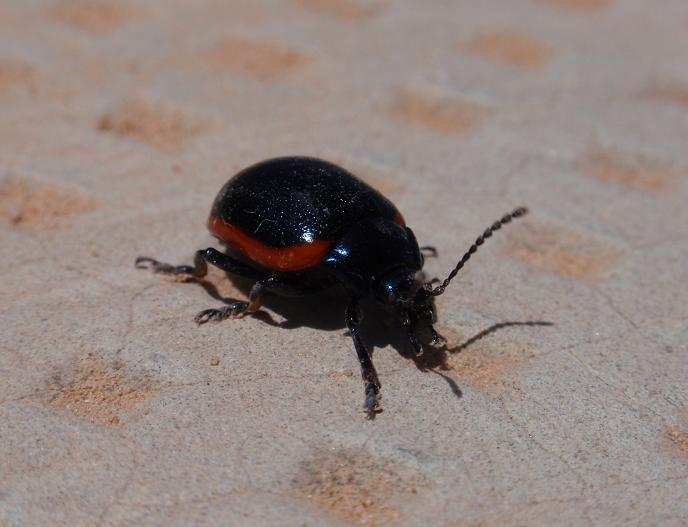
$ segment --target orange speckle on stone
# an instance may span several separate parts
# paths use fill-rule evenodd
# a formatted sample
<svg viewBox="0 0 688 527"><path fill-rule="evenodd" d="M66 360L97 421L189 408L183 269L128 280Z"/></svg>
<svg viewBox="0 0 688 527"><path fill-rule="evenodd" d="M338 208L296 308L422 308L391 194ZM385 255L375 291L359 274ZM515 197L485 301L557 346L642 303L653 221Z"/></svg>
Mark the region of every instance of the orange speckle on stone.
<svg viewBox="0 0 688 527"><path fill-rule="evenodd" d="M650 99L671 104L685 108L688 108L688 84L676 81L666 82L658 83L645 91L644 95Z"/></svg>
<svg viewBox="0 0 688 527"><path fill-rule="evenodd" d="M399 120L437 132L450 135L459 135L464 134L482 125L490 113L489 109L481 105L456 98L439 97L431 94L408 90L402 90L389 110L390 115Z"/></svg>
<svg viewBox="0 0 688 527"><path fill-rule="evenodd" d="M438 327L438 332L447 339L446 350L438 350L433 360L425 365L429 369L435 369L455 380L460 384L467 384L477 389L491 393L501 394L517 386L517 382L513 379L512 372L523 367L533 356L525 352L517 342L511 341L495 346L490 345L490 339L495 337L486 334L480 338L473 338L464 336L449 328L443 327Z"/></svg>
<svg viewBox="0 0 688 527"><path fill-rule="evenodd" d="M50 406L65 409L81 419L108 427L118 427L123 425L123 415L159 391L157 387L152 386L150 382L131 378L125 367L105 367L100 361L90 356L74 364L73 371L67 374L68 380L65 384L58 380L51 387L52 397L43 402Z"/></svg>
<svg viewBox="0 0 688 527"><path fill-rule="evenodd" d="M49 15L53 18L67 24L95 33L103 34L108 33L120 28L132 19L136 13L134 9L120 1L114 2L107 2L95 0L61 0L49 10Z"/></svg>
<svg viewBox="0 0 688 527"><path fill-rule="evenodd" d="M97 130L112 133L150 144L162 150L173 150L181 146L184 142L197 134L201 129L200 123L195 122L180 112L170 109L158 104L152 104L136 98L127 101L114 111L101 117L97 124Z"/></svg>
<svg viewBox="0 0 688 527"><path fill-rule="evenodd" d="M522 365L525 359L511 356L496 356L477 353L474 349L469 352L461 353L449 359L451 366L454 371L454 377L461 382L465 382L480 389L508 388L510 374L517 368Z"/></svg>
<svg viewBox="0 0 688 527"><path fill-rule="evenodd" d="M618 183L641 190L660 191L667 191L675 189L679 182L679 173L668 163L651 159L638 155L626 154L614 149L605 149L594 146L578 164L581 173L600 180Z"/></svg>
<svg viewBox="0 0 688 527"><path fill-rule="evenodd" d="M607 242L588 234L584 234L567 227L538 222L524 222L512 229L506 251L507 255L541 270L579 280L595 282L601 279L607 270L615 264L621 256L621 250Z"/></svg>
<svg viewBox="0 0 688 527"><path fill-rule="evenodd" d="M314 60L309 56L274 43L254 40L238 37L228 37L219 42L205 54L206 60L214 66L265 82L274 82L282 80L292 75Z"/></svg>
<svg viewBox="0 0 688 527"><path fill-rule="evenodd" d="M667 429L667 435L669 439L676 449L683 455L688 456L688 431L674 426L668 426Z"/></svg>
<svg viewBox="0 0 688 527"><path fill-rule="evenodd" d="M336 17L337 18L348 20L361 20L369 18L378 12L381 6L369 3L371 2L364 3L360 1L348 0L294 0L295 4L307 10Z"/></svg>
<svg viewBox="0 0 688 527"><path fill-rule="evenodd" d="M401 507L404 502L415 499L419 488L425 487L424 479L414 471L401 466L396 462L386 462L376 459L366 452L358 449L354 451L344 450L324 450L305 463L298 478L294 482L294 487L299 493L304 501L344 523L357 526L395 525L404 520Z"/></svg>
<svg viewBox="0 0 688 527"><path fill-rule="evenodd" d="M96 207L96 200L77 189L58 186L13 177L8 179L0 185L0 219L5 221L14 226L34 231L49 230L63 226L68 218L74 215L92 210Z"/></svg>
<svg viewBox="0 0 688 527"><path fill-rule="evenodd" d="M29 65L18 63L0 63L0 93L1 93L15 86L25 84L30 80L33 74L33 68Z"/></svg>
<svg viewBox="0 0 688 527"><path fill-rule="evenodd" d="M328 378L329 378L335 381L346 381L354 375L353 370L348 369L341 370L331 371L327 374Z"/></svg>
<svg viewBox="0 0 688 527"><path fill-rule="evenodd" d="M529 36L510 31L498 31L481 33L477 35L467 44L466 49L470 52L478 56L525 69L530 69L540 67L550 60L553 51L544 44Z"/></svg>

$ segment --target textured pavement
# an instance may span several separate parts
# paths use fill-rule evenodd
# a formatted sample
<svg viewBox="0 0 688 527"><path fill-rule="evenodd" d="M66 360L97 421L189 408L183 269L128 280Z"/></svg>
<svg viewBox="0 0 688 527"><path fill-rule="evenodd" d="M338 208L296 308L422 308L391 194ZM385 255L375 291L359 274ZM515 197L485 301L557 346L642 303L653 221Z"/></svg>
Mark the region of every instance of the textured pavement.
<svg viewBox="0 0 688 527"><path fill-rule="evenodd" d="M484 2L449 0L301 0L234 2L218 0L4 0L0 5L0 245L0 525L529 525L685 525L688 517L688 191L688 4L683 0L507 0ZM182 284L133 268L134 257L144 253L174 263L190 263L194 251L214 243L203 225L215 194L230 175L261 158L292 154L314 155L342 164L393 199L422 244L437 245L440 257L426 261L429 276L444 276L483 228L517 205L528 205L533 213L493 237L438 301L439 331L449 339L446 350L429 350L415 362L384 316L366 316L364 331L383 385L383 414L367 422L361 411L363 388L354 351L344 326L342 302L331 295L297 302L271 299L257 317L196 327L193 315L222 303L196 284ZM244 298L247 286L214 271L209 277L222 297Z"/></svg>

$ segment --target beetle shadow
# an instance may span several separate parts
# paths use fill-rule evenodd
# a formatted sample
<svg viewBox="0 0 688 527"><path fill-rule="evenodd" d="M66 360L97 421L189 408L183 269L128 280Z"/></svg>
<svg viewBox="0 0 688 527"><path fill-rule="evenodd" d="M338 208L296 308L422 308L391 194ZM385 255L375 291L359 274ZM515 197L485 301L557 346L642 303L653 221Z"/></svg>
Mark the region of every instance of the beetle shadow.
<svg viewBox="0 0 688 527"><path fill-rule="evenodd" d="M469 338L453 346L449 346L446 342L439 345L432 345L427 337L421 340L422 353L418 355L414 353L404 355L413 360L419 370L432 372L443 378L448 384L454 395L459 398L463 395L455 381L448 375L442 372L456 370L449 362L451 356L464 352L475 343L502 329L524 326L529 327L546 327L555 326L551 321L534 320L529 321L506 321L493 324Z"/></svg>
<svg viewBox="0 0 688 527"><path fill-rule="evenodd" d="M441 377L448 385L453 394L459 399L463 396L462 390L453 378L447 373L454 370L449 361L452 355L465 352L476 343L503 329L518 327L550 327L555 323L540 320L522 321L506 321L493 324L456 345L432 344L427 328L419 328L418 337L422 352L417 355L409 343L406 330L394 316L373 300L367 299L360 304L365 315L360 326L362 341L373 357L376 348L392 347L403 357L413 362L417 369L423 372L431 372ZM306 297L286 297L268 294L263 297L263 308L251 316L270 325L284 329L294 329L300 327L308 327L325 331L343 331L343 335L350 336L345 321L345 312L347 304L340 290L334 289ZM213 283L206 280L191 280L203 287L212 298L227 304L237 301L238 299L222 297ZM246 299L254 281L228 275L229 279ZM277 321L268 310L277 314L283 319Z"/></svg>
<svg viewBox="0 0 688 527"><path fill-rule="evenodd" d="M270 325L286 329L294 329L300 327L309 327L320 330L331 331L345 328L345 312L347 305L341 292L334 288L331 290L304 297L287 297L274 294L264 294L261 300L262 308L250 316ZM249 292L255 281L248 279L227 274L230 281L241 294L241 298L225 297L220 294L216 286L210 280L190 278L187 283L199 284L212 298L226 304L230 304L239 300L244 301L248 298ZM276 320L270 312L277 314L282 320Z"/></svg>

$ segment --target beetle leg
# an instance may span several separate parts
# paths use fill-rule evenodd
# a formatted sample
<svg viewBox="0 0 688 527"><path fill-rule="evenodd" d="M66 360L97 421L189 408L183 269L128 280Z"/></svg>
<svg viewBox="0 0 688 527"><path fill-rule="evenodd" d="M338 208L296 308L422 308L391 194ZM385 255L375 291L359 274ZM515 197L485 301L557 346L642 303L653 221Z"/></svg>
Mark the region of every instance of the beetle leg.
<svg viewBox="0 0 688 527"><path fill-rule="evenodd" d="M230 318L239 318L256 312L261 306L261 295L266 283L270 278L257 281L252 287L249 294L249 302L239 301L217 309L207 309L200 312L194 318L195 322L200 325L210 321L217 322Z"/></svg>
<svg viewBox="0 0 688 527"><path fill-rule="evenodd" d="M447 339L436 331L434 327L430 324L431 338L431 343L434 345L444 345L447 343Z"/></svg>
<svg viewBox="0 0 688 527"><path fill-rule="evenodd" d="M437 249L433 246L423 246L419 248L422 254L426 257L437 257L438 253Z"/></svg>
<svg viewBox="0 0 688 527"><path fill-rule="evenodd" d="M198 278L203 278L207 273L207 262L224 271L240 276L259 279L264 277L264 274L244 264L213 248L208 248L204 250L199 250L195 253L193 266L184 265L176 266L169 264L160 262L152 258L146 257L138 257L135 262L136 267L143 269L150 268L156 273L176 275L189 275Z"/></svg>
<svg viewBox="0 0 688 527"><path fill-rule="evenodd" d="M417 328L418 318L416 314L413 310L406 309L402 309L398 314L401 323L406 330L408 340L416 356L417 355L421 355L422 349L418 341L415 333Z"/></svg>
<svg viewBox="0 0 688 527"><path fill-rule="evenodd" d="M415 328L412 329L410 328L407 335L408 337L409 342L413 349L416 355L420 355L422 351L422 349L419 343L415 334Z"/></svg>
<svg viewBox="0 0 688 527"><path fill-rule="evenodd" d="M383 411L378 401L381 397L380 390L381 386L374 366L371 359L370 355L364 346L359 334L359 325L362 317L356 300L353 300L346 311L346 320L347 326L351 334L361 367L362 377L365 383L365 399L364 408L367 414L368 419L373 419L376 413Z"/></svg>

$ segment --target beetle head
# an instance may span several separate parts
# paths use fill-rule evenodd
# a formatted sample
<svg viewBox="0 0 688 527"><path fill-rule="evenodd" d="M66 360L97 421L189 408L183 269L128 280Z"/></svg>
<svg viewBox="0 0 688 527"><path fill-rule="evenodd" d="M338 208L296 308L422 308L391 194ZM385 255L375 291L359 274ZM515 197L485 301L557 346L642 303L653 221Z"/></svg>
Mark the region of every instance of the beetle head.
<svg viewBox="0 0 688 527"><path fill-rule="evenodd" d="M416 270L408 268L397 268L387 273L378 283L375 294L377 300L395 311L403 325L413 332L419 324L427 324L431 326L435 320L434 297L430 294L423 293L425 287L419 279L420 273Z"/></svg>
<svg viewBox="0 0 688 527"><path fill-rule="evenodd" d="M385 305L392 307L400 307L406 304L413 299L412 294L414 289L416 270L401 267L393 270L384 275L378 282L375 291L375 296L378 301Z"/></svg>
<svg viewBox="0 0 688 527"><path fill-rule="evenodd" d="M406 296L403 305L400 309L401 321L408 327L410 332L414 332L419 323L427 324L431 332L434 344L444 339L438 334L431 325L436 321L434 298L442 294L450 283L471 257L486 240L491 237L493 233L512 221L525 215L529 211L524 207L519 207L494 223L481 234L460 260L445 280L441 282L439 286L433 287L433 281L424 283L413 292L413 297ZM416 343L417 352L420 349ZM411 338L413 344L416 340Z"/></svg>

